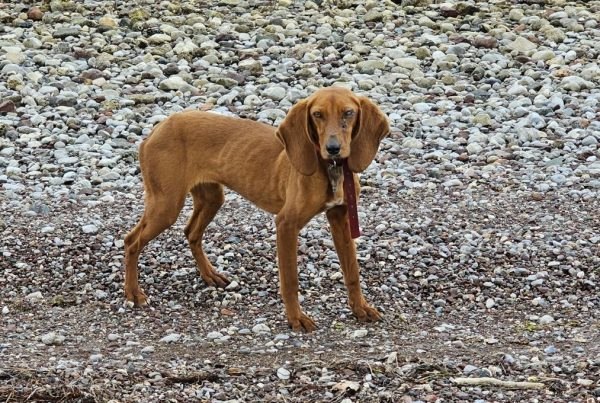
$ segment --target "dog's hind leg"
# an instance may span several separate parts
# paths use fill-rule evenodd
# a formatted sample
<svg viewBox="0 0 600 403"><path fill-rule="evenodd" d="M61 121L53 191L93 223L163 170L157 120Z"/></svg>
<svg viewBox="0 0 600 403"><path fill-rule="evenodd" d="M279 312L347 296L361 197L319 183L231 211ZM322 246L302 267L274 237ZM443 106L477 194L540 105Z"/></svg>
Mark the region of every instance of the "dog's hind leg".
<svg viewBox="0 0 600 403"><path fill-rule="evenodd" d="M197 263L199 273L202 278L208 285L213 286L225 287L230 282L225 276L217 272L209 261L202 247L202 240L205 229L212 220L224 202L224 195L222 185L214 183L204 183L196 186L190 191L193 197L194 208L193 213L185 229L185 233L191 248L194 257Z"/></svg>
<svg viewBox="0 0 600 403"><path fill-rule="evenodd" d="M162 232L171 226L176 220L184 204L185 198L185 193L178 195L146 194L145 209L142 217L138 223L126 237L124 242L125 250L125 283L124 288L126 299L138 306L145 305L148 299L143 291L139 286L138 279L138 259L141 251L148 243Z"/></svg>

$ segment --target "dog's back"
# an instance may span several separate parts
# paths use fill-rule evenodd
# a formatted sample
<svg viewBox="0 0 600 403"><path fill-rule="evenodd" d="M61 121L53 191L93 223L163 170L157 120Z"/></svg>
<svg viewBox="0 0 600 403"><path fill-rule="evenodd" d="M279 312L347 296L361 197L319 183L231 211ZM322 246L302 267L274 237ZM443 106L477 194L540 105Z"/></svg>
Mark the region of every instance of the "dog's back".
<svg viewBox="0 0 600 403"><path fill-rule="evenodd" d="M281 181L286 179L281 174L289 170L283 147L275 135L276 129L269 125L247 119L236 118L203 111L188 111L175 114L160 123L140 147L140 164L147 191L170 192L170 182L177 182L178 187L183 184L186 191L201 183L219 183L237 192L267 211L276 213L282 205L284 196L268 198L263 197L264 192L272 192L275 196L283 187ZM267 205L262 200L270 200ZM159 177L161 183L156 182Z"/></svg>

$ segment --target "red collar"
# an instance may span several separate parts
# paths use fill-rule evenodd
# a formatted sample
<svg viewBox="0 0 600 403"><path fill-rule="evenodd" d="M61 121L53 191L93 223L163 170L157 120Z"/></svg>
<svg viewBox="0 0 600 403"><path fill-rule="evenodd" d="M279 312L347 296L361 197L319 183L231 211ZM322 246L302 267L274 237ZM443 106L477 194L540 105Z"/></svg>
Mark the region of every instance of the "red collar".
<svg viewBox="0 0 600 403"><path fill-rule="evenodd" d="M350 228L351 237L354 239L360 237L360 230L357 211L356 189L352 171L349 169L347 159L342 160L343 175L344 179L343 184L345 200L347 205L348 213L348 220Z"/></svg>

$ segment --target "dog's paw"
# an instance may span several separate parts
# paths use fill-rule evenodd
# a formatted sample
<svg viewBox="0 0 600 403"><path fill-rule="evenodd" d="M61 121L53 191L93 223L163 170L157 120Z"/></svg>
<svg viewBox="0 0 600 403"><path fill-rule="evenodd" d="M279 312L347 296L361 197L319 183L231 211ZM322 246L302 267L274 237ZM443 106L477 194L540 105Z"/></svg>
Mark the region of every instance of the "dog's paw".
<svg viewBox="0 0 600 403"><path fill-rule="evenodd" d="M353 307L353 312L359 321L364 322L369 322L378 321L382 319L382 314L375 308L367 304L362 305Z"/></svg>
<svg viewBox="0 0 600 403"><path fill-rule="evenodd" d="M225 288L230 282L227 277L217 272L216 270L212 269L212 270L205 272L200 271L200 274L203 280L208 286L212 286L221 288Z"/></svg>
<svg viewBox="0 0 600 403"><path fill-rule="evenodd" d="M141 288L136 289L138 290L126 290L125 293L126 299L128 303L138 307L146 306L148 303L148 298L144 292Z"/></svg>
<svg viewBox="0 0 600 403"><path fill-rule="evenodd" d="M289 324L294 332L307 332L305 333L313 332L317 327L314 321L310 317L303 313L301 313L299 317L293 319L289 319Z"/></svg>

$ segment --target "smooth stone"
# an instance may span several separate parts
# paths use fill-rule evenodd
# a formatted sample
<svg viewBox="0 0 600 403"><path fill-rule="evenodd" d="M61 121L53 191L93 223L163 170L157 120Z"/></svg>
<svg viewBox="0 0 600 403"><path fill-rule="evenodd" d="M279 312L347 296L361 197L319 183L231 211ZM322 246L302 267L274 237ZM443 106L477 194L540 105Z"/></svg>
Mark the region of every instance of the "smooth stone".
<svg viewBox="0 0 600 403"><path fill-rule="evenodd" d="M252 332L256 334L269 333L271 332L271 330L267 325L263 323L259 323L252 328Z"/></svg>
<svg viewBox="0 0 600 403"><path fill-rule="evenodd" d="M363 338L368 335L368 330L366 329L358 329L353 332L351 337L354 339L361 338Z"/></svg>
<svg viewBox="0 0 600 403"><path fill-rule="evenodd" d="M48 345L61 345L63 344L65 340L65 336L59 335L58 336L55 332L51 332L41 336L41 340L43 344Z"/></svg>
<svg viewBox="0 0 600 403"><path fill-rule="evenodd" d="M266 97L276 101L279 101L285 98L287 94L287 89L284 88L279 86L273 86L265 89L262 94Z"/></svg>
<svg viewBox="0 0 600 403"><path fill-rule="evenodd" d="M365 60L367 61L362 61L357 64L357 68L360 73L365 74L374 74L376 70L384 70L385 68L385 62L384 62L380 60Z"/></svg>
<svg viewBox="0 0 600 403"><path fill-rule="evenodd" d="M98 228L94 225L92 224L88 224L90 225L86 225L82 226L82 229L83 233L88 234L94 234L98 232Z"/></svg>
<svg viewBox="0 0 600 403"><path fill-rule="evenodd" d="M181 334L176 333L172 333L160 339L160 342L167 343L173 343L178 341L182 338Z"/></svg>
<svg viewBox="0 0 600 403"><path fill-rule="evenodd" d="M537 48L537 45L525 38L521 36L518 36L514 41L507 45L509 49L524 53L530 51L531 51Z"/></svg>

